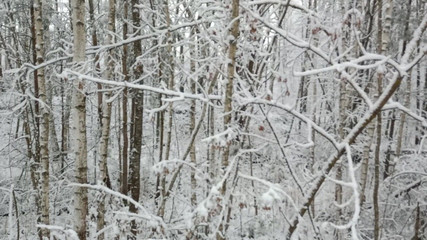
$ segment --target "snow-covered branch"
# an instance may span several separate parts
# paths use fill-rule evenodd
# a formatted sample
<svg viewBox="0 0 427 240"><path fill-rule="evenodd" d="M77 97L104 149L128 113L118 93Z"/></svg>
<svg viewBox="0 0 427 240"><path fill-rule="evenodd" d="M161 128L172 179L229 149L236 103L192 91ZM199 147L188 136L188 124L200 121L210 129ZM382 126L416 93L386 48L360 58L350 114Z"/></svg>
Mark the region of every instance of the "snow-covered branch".
<svg viewBox="0 0 427 240"><path fill-rule="evenodd" d="M81 79L84 79L92 82L105 84L108 85L118 86L123 87L135 89L148 91L162 94L172 96L179 97L179 100L188 99L192 99L199 100L203 102L207 102L211 100L221 100L223 97L215 95L210 95L206 96L202 94L196 94L181 92L173 91L173 90L157 88L142 84L138 84L126 82L119 82L110 80L106 80L93 77L86 75L68 69L63 72L65 73L74 75Z"/></svg>

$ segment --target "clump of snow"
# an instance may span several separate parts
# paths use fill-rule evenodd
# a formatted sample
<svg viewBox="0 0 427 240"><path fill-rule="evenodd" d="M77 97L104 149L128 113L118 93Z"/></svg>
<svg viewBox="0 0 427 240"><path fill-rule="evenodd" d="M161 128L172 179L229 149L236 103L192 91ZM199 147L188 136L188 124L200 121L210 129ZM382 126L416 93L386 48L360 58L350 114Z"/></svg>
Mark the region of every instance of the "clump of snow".
<svg viewBox="0 0 427 240"><path fill-rule="evenodd" d="M269 190L262 195L261 199L264 204L268 206L272 205L272 204L275 200L279 200L281 199L279 195L274 189L270 188L269 189Z"/></svg>
<svg viewBox="0 0 427 240"><path fill-rule="evenodd" d="M208 217L208 212L209 212L207 208L203 205L205 204L199 204L196 210L197 214L201 217L206 218Z"/></svg>
<svg viewBox="0 0 427 240"><path fill-rule="evenodd" d="M219 195L219 192L216 186L213 186L211 189L211 194L214 195Z"/></svg>
<svg viewBox="0 0 427 240"><path fill-rule="evenodd" d="M215 135L205 138L200 141L205 142L212 143L215 145L219 147L225 147L232 139L236 137L237 133L235 132L233 128L228 128L228 129Z"/></svg>
<svg viewBox="0 0 427 240"><path fill-rule="evenodd" d="M384 65L380 65L377 67L377 71L375 71L379 74L384 74L386 71L386 69Z"/></svg>

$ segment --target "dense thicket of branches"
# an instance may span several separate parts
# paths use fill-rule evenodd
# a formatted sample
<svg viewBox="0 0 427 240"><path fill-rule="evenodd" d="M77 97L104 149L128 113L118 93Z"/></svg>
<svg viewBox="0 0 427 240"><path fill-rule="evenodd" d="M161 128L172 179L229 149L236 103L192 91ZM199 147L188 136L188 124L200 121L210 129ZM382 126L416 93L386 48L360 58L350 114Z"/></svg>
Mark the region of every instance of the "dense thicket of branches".
<svg viewBox="0 0 427 240"><path fill-rule="evenodd" d="M5 239L142 239L150 238L185 239L307 239L427 239L426 175L427 150L425 138L427 130L427 36L427 4L425 0L281 0L225 0L221 1L133 0L1 0L0 5L0 204L1 235Z"/></svg>

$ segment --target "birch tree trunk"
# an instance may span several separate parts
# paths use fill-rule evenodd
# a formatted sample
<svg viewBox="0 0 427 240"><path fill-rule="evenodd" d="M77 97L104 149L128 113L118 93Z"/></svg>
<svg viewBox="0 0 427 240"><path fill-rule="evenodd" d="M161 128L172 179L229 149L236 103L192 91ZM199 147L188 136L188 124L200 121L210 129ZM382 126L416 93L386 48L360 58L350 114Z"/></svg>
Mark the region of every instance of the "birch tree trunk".
<svg viewBox="0 0 427 240"><path fill-rule="evenodd" d="M378 193L379 189L380 167L380 153L382 138L382 116L380 112L377 117L377 128L376 132L377 136L376 143L374 159L375 167L374 174L374 200L373 198L374 206L374 239L380 239L381 229L379 211L379 203L380 201ZM387 0L387 3L385 5L385 14L384 29L382 22L382 12L383 4L382 0L379 0L378 3L379 10L378 15L378 54L386 53L387 51L390 40L391 21L392 7L392 0ZM378 86L378 96L382 95L382 84L384 75L383 71L379 71L377 80ZM384 174L385 178L388 174L388 170L389 164L387 161Z"/></svg>
<svg viewBox="0 0 427 240"><path fill-rule="evenodd" d="M91 34L92 44L94 46L98 46L97 29L95 25L95 15L94 10L95 12L93 0L88 0L89 10L89 16L90 22L92 25ZM102 111L103 95L101 90L97 94L98 107L97 105L98 115L99 125L102 126ZM95 69L95 74L98 74L100 70L99 56L100 55L96 54L94 59ZM97 89L100 90L102 89L102 85L99 83L97 83Z"/></svg>
<svg viewBox="0 0 427 240"><path fill-rule="evenodd" d="M193 208L196 206L197 202L196 187L197 189L197 182L194 169L192 169L190 177L191 185L191 196L190 200ZM195 31L193 28L192 32L193 38L193 42L195 46L192 45L191 46L191 53L192 59L190 62L190 69L192 76L196 71L196 65L193 59L197 59L197 48L196 50L197 43L197 38L195 35ZM191 99L190 112L190 123L189 132L192 133L196 126L196 101ZM195 168L197 163L196 158L196 151L195 144L193 144L190 151L190 158L193 165ZM198 80L195 75L191 82L191 93L196 94L196 81Z"/></svg>
<svg viewBox="0 0 427 240"><path fill-rule="evenodd" d="M41 223L49 226L49 145L49 110L47 106L46 81L45 82L44 68L41 68L37 71L39 99L42 104L40 131L40 151L41 169L40 167L41 175ZM34 4L35 29L36 33L36 43L37 65L43 64L44 60L43 20L42 7L43 9L42 0L36 0ZM44 239L48 239L50 234L48 229L44 228L42 230L42 236Z"/></svg>
<svg viewBox="0 0 427 240"><path fill-rule="evenodd" d="M216 152L215 145L211 143L208 148L207 157L208 157L209 167L209 174L210 184L209 188L213 186L217 179L218 173L218 165L215 159L216 154L214 153ZM212 106L208 106L208 133L210 137L214 135L215 133L215 108Z"/></svg>
<svg viewBox="0 0 427 240"><path fill-rule="evenodd" d="M366 199L365 191L366 189L368 177L369 163L371 146L372 146L374 140L375 126L372 122L367 128L367 138L368 138L363 147L362 159L361 172L360 181L361 185L360 196L360 206L364 206L363 205ZM367 28L367 32L371 32L374 25L374 18L375 14L374 14L376 7L376 3L374 2L371 7L371 0L367 0L365 14L365 20L368 24ZM374 86L371 80L367 85L366 88L371 98L374 91ZM367 37L362 43L365 49L369 42ZM366 78L370 77L367 74Z"/></svg>
<svg viewBox="0 0 427 240"><path fill-rule="evenodd" d="M84 82L80 79L75 79L73 83L74 86L72 99L71 120L71 135L72 147L75 163L75 172L76 182L82 184L87 184L87 146L86 123L86 97L83 91L84 89ZM86 36L85 27L85 0L72 0L72 18L74 38L74 53L73 60L74 66L77 70L82 72L84 71L85 51ZM86 234L87 222L86 217L88 213L88 202L87 189L82 187L75 187L74 192L74 217L73 222L74 228L77 233L80 240L86 240Z"/></svg>
<svg viewBox="0 0 427 240"><path fill-rule="evenodd" d="M108 155L108 149L110 133L110 125L111 119L112 103L108 100L111 96L111 89L104 92L102 107L102 125L100 144L100 160L99 164L100 176L100 184L111 188L110 178L109 178L107 161ZM113 35L115 32L115 0L109 0L108 27L108 31L107 44L113 44ZM101 196L101 198L98 207L97 232L101 231L104 227L105 223L105 196ZM110 80L113 75L114 61L113 63L112 54L113 50L110 49L107 56L107 68L103 75L104 79ZM104 240L104 234L102 233L98 235L98 240ZM108 88L106 85L104 88Z"/></svg>
<svg viewBox="0 0 427 240"><path fill-rule="evenodd" d="M232 0L232 9L231 20L233 23L230 30L229 50L228 55L227 76L227 81L225 90L224 109L224 115L223 119L224 131L226 131L231 127L233 107L232 106L233 89L235 73L236 61L237 43L239 35L239 0ZM222 169L225 170L229 164L230 144L226 144L222 157ZM221 224L217 233L217 240L225 239L225 231L226 227L223 225L225 220L224 218ZM222 196L225 196L227 189L227 181L224 181L223 185L220 192ZM225 208L229 203L224 203Z"/></svg>
<svg viewBox="0 0 427 240"><path fill-rule="evenodd" d="M380 154L382 134L382 117L380 112L377 117L376 130L376 141L374 157L374 184L373 195L374 217L374 239L376 240L380 239L380 229L379 202L379 186L380 164ZM389 38L387 31L384 31L382 23L383 0L378 0L378 20L377 51L379 55L386 50ZM378 71L377 78L377 82L378 98L382 93L382 81L384 74L382 71ZM391 0L390 1L385 5L391 4ZM390 18L392 16L387 16Z"/></svg>
<svg viewBox="0 0 427 240"><path fill-rule="evenodd" d="M49 111L49 152L50 160L55 160L55 161L61 157L61 151L59 145L58 137L57 132L55 128L55 120L54 116L53 111ZM52 107L53 96L54 92L53 91L52 81L49 81L46 83L47 99L48 106ZM51 169L56 172L54 168Z"/></svg>
<svg viewBox="0 0 427 240"><path fill-rule="evenodd" d="M33 64L36 65L37 63L37 51L38 51L36 46L37 38L36 28L37 22L36 24L35 8L36 4L35 0L32 1L32 4L30 11L32 23L31 33L34 40L32 41L33 55ZM34 119L34 124L35 124L33 132L34 132L35 137L34 150L35 148L34 155L35 161L38 162L40 161L40 143L39 139L40 131L40 119L36 116ZM39 99L39 87L38 74L38 70L34 70L34 96ZM40 114L40 104L37 100L34 103L34 114L37 116ZM5 45L4 48L6 48ZM40 70L43 71L45 70Z"/></svg>
<svg viewBox="0 0 427 240"><path fill-rule="evenodd" d="M169 65L164 65L165 69L166 69L165 73L165 77L168 81L168 88L173 91L174 87L174 60L172 55L174 50L172 47L172 42L173 40L169 31L166 35L167 47L166 58ZM170 101L168 109L168 120L166 146L165 152L165 156L164 160L168 161L170 157L172 136L173 118L173 103ZM163 217L165 212L165 208L166 198L170 195L167 194L166 177L167 172L163 172L161 183L161 191L162 203L159 210L160 216ZM169 10L169 1L165 0L163 3L164 7L164 12L166 20L166 26L169 28L171 24L171 20Z"/></svg>
<svg viewBox="0 0 427 240"><path fill-rule="evenodd" d="M40 166L39 125L39 118L34 118L35 127L33 131L30 130L31 120L30 112L39 116L39 102L35 100L34 105L34 113L30 105L25 111L25 115L24 119L23 124L24 131L26 135L27 153L28 158L31 163L30 168L30 172L32 185L34 192L33 196L35 201L37 217L37 222L41 222L41 198L39 190L40 180L39 168ZM34 40L32 42L32 56L33 64L36 65L37 64L36 35L36 25L35 8L35 4L34 0L33 0L30 8L31 22L31 35ZM38 74L38 70L35 70L33 75L34 79L34 95L37 99L39 97ZM35 141L34 148L31 138L33 132ZM6 50L6 46L2 37L2 47ZM42 239L42 231L39 231L38 234L39 239ZM22 93L25 93L25 90L21 83L20 85Z"/></svg>
<svg viewBox="0 0 427 240"><path fill-rule="evenodd" d="M373 143L374 136L375 130L375 126L372 122L367 128L367 137L368 139L365 144L363 148L362 159L361 172L360 183L361 181L360 200L360 204L362 207L366 199L366 197L365 193L367 184L368 174L369 164L370 154L370 150Z"/></svg>
<svg viewBox="0 0 427 240"><path fill-rule="evenodd" d="M341 140L345 138L346 132L345 134L346 123L345 121L347 116L346 112L347 108L347 95L346 82L343 78L339 84L340 89L339 110L340 111L339 116L338 133ZM338 205L342 205L343 199L343 188L341 184L336 184L335 189L335 200ZM342 159L337 163L336 178L337 180L341 181L343 177L343 168ZM343 214L343 211L341 207L338 207L337 212L337 221L340 222ZM343 235L341 231L337 229L337 239L343 239Z"/></svg>
<svg viewBox="0 0 427 240"><path fill-rule="evenodd" d="M345 130L348 126L347 118L348 96L346 96L350 94L350 91L347 91L347 81L340 76L341 79L339 83L339 113L338 130L337 130L340 140L344 139L346 135L346 131ZM343 38L341 43L337 50L340 52L344 52L351 43L349 37L350 35L348 31L344 26L342 30ZM335 200L338 205L342 205L343 201L343 186L340 184L336 184L335 189ZM336 179L340 181L343 179L343 165L342 163L343 159L341 159L337 162L336 169ZM351 21L351 16L345 16L346 11L351 7L347 5L347 1L341 1L341 14L350 19L344 19L347 21ZM336 214L337 222L342 223L343 208L338 207ZM340 240L343 239L343 233L340 229L336 229L336 238Z"/></svg>
<svg viewBox="0 0 427 240"><path fill-rule="evenodd" d="M394 162L397 162L400 157L402 150L402 143L404 135L403 136L406 118L406 114L402 112L400 116L399 126L397 131L396 142L395 157ZM408 108L409 109L410 108L411 86L411 74L408 74L410 75L406 77L406 88L404 94L403 93L404 99L404 106ZM385 174L390 175L390 174L393 170L391 164L392 163L387 162L386 168L387 172L385 172ZM407 41L404 41L404 44L403 49L407 49L406 48ZM411 4L412 0L409 0L408 7L409 8ZM409 24L409 15L408 13L407 20L407 24ZM407 34L408 29L405 29L405 33ZM390 24L391 26L391 21L390 23L386 23L387 25Z"/></svg>

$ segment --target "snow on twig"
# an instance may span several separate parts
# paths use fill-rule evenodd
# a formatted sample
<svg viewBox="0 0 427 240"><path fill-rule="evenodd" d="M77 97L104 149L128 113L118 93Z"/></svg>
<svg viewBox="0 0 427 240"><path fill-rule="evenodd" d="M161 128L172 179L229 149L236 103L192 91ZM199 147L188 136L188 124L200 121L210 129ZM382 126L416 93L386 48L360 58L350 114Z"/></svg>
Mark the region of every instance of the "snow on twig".
<svg viewBox="0 0 427 240"><path fill-rule="evenodd" d="M158 108L149 109L145 109L146 112L149 113L149 117L147 118L152 119L154 114L158 112L161 112L167 109L170 104L171 103L167 102Z"/></svg>
<svg viewBox="0 0 427 240"><path fill-rule="evenodd" d="M38 228L42 228L47 229L51 231L57 231L62 232L65 236L70 238L73 240L79 240L79 238L76 232L72 229L67 229L63 227L60 226L50 225L41 224L37 224L36 227Z"/></svg>
<svg viewBox="0 0 427 240"><path fill-rule="evenodd" d="M161 173L162 171L162 167L166 167L165 166L173 163L177 163L181 164L186 165L193 169L199 174L202 176L207 175L201 171L193 164L183 160L177 159L171 159L169 160L167 159L163 161L157 163L152 166L152 170L156 173Z"/></svg>
<svg viewBox="0 0 427 240"><path fill-rule="evenodd" d="M162 89L145 85L126 82L120 82L102 79L93 77L77 72L68 69L63 72L70 74L75 75L80 78L93 82L105 84L130 88L149 91L166 95L179 97L180 100L186 99L192 99L199 100L205 102L212 100L221 100L223 97L216 95L211 95L205 96L202 94L195 94L179 92L165 89Z"/></svg>
<svg viewBox="0 0 427 240"><path fill-rule="evenodd" d="M343 225L336 225L332 223L330 223L332 226L338 229L346 229L351 228L351 232L352 238L354 240L358 240L358 236L356 227L360 214L360 201L358 187L358 183L355 176L355 169L354 169L350 146L351 145L347 144L345 146L345 150L347 154L348 170L350 181L348 184L352 189L353 190L353 194L352 198L354 201L354 209L353 216L348 223L347 223Z"/></svg>
<svg viewBox="0 0 427 240"><path fill-rule="evenodd" d="M409 58L413 52L417 47L418 43L427 27L427 14L425 14L421 22L416 30L414 31L413 36L410 42L406 45L406 49L404 54L401 59L401 64L405 66L408 62L409 60ZM406 71L408 67L406 65L405 69ZM424 47L423 50L425 51L426 47ZM426 53L424 52L423 52L424 55Z"/></svg>
<svg viewBox="0 0 427 240"><path fill-rule="evenodd" d="M319 18L318 14L314 11L307 8L302 5L301 2L296 2L298 1L293 0L286 2L282 0L259 0L257 1L252 1L247 3L246 5L249 6L254 5L273 4L286 5L296 9L298 9L311 15L315 17Z"/></svg>
<svg viewBox="0 0 427 240"><path fill-rule="evenodd" d="M316 69L311 70L307 70L303 72L294 72L293 74L296 76L306 76L318 74L325 72L333 71L335 70L340 72L344 69L348 67L354 68L360 70L365 70L378 67L379 66L384 64L389 61L389 58L380 55L372 54L366 54L356 59L346 62L338 63L334 63L331 65L327 67ZM373 64L363 65L357 63L365 62L366 61L377 61Z"/></svg>
<svg viewBox="0 0 427 240"><path fill-rule="evenodd" d="M166 228L166 224L164 223L163 219L159 217L148 212L148 210L139 203L130 197L115 191L114 191L107 187L100 185L81 184L75 183L70 183L69 186L79 187L83 187L100 191L102 191L109 194L128 201L133 204L139 209L143 212L142 218L155 221L163 227Z"/></svg>
<svg viewBox="0 0 427 240"><path fill-rule="evenodd" d="M421 123L423 127L427 127L427 120L424 118L418 115L398 102L395 102L391 100L388 101L391 102L385 105L384 104L383 110L386 110L397 109L405 113L414 119L420 122L422 122Z"/></svg>
<svg viewBox="0 0 427 240"><path fill-rule="evenodd" d="M293 107L276 102L274 102L262 99L252 98L248 98L250 99L242 99L240 100L242 104L263 104L275 107L283 110L293 115L297 118L306 123L311 125L312 129L314 130L325 138L337 149L339 149L339 145L335 138L324 129L318 125L309 118L305 116L297 111L293 109Z"/></svg>
<svg viewBox="0 0 427 240"><path fill-rule="evenodd" d="M230 175L232 170L236 164L237 160L245 153L258 152L264 148L269 145L266 143L259 147L260 148L251 149L239 150L237 154L233 157L231 162L226 169L225 173L224 174L220 180L215 184L214 184L209 192L207 197L200 202L196 208L189 216L192 217L198 214L199 215L203 216L207 213L205 212L212 206L209 202L213 197L219 194L219 190L223 185L223 183L227 180Z"/></svg>
<svg viewBox="0 0 427 240"><path fill-rule="evenodd" d="M274 191L277 192L279 192L289 199L291 204L298 213L298 210L297 206L293 200L291 196L288 195L286 191L281 189L279 185L268 181L257 177L247 175L240 172L238 174L239 177L258 182L268 187Z"/></svg>
<svg viewBox="0 0 427 240"><path fill-rule="evenodd" d="M225 146L227 142L221 139L226 136L230 136L234 134L234 128L227 128L226 130L219 133L215 135L207 137L201 140L203 142L212 142L219 143L220 146Z"/></svg>

